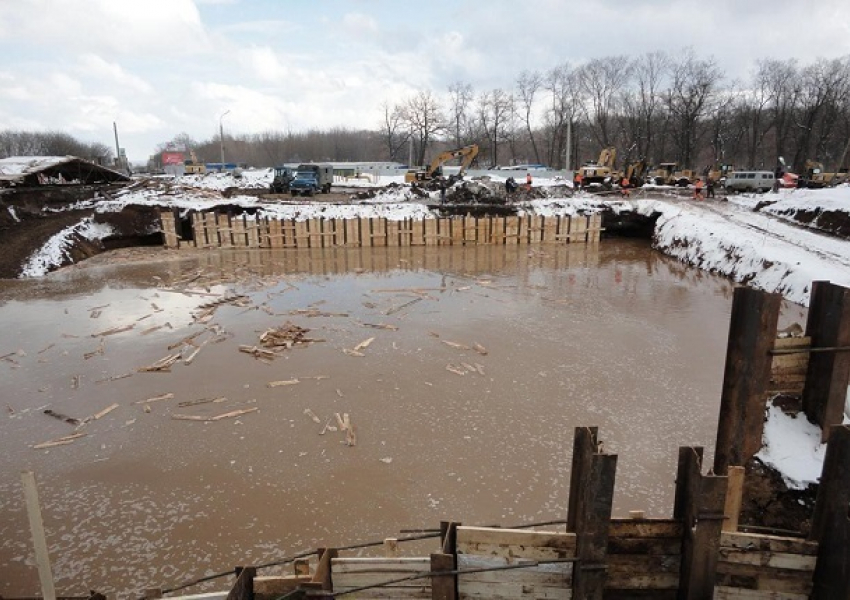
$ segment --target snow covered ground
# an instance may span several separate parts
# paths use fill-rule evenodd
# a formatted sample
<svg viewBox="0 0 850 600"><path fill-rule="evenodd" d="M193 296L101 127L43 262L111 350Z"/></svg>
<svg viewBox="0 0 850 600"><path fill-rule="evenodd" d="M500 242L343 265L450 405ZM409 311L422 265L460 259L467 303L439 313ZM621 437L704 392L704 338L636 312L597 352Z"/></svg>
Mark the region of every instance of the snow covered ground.
<svg viewBox="0 0 850 600"><path fill-rule="evenodd" d="M582 192L574 194L569 180L537 178L532 185L546 189L551 197L516 204L522 214L569 215L607 210L658 216L653 243L658 250L688 264L726 276L762 290L779 293L792 302L808 306L811 281L826 280L850 287L850 241L821 233L819 219L814 217L807 227L796 223L792 216L802 210L818 216L828 212L850 214L850 186L819 190L782 190L774 194L733 196L726 201L710 200L698 202L674 194L675 190L658 189L634 195L633 199L609 199ZM209 209L217 203L256 208L259 216L294 219L372 217L383 217L393 220L436 217L425 204L437 202L439 194L433 191L426 202L401 185L403 177L381 177L376 197L343 204L320 203L288 204L261 201L256 196L236 194L224 199L217 192L230 188L254 189L267 187L272 178L272 170L246 171L239 180L226 173L180 177L165 188L131 187L111 199L77 204L74 208L94 207L98 212L120 211L126 205L176 207L183 211ZM780 471L790 487L799 488L819 479L824 453L819 431L802 417L792 418L770 407L760 459ZM60 232L29 260L24 276L37 276L62 263L73 235L92 239L109 235L110 231L85 222ZM377 187L366 179L337 182L346 187ZM774 203L755 212L756 205L766 201ZM490 181L502 185L505 180L494 174ZM850 414L850 392L845 412Z"/></svg>

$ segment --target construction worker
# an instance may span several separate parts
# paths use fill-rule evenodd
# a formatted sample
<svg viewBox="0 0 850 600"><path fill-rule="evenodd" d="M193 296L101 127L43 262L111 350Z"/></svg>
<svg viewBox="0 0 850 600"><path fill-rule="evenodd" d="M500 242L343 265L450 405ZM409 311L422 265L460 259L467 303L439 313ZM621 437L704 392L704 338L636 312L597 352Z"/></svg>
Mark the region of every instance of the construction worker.
<svg viewBox="0 0 850 600"><path fill-rule="evenodd" d="M624 176L620 183L622 197L630 197L630 181Z"/></svg>
<svg viewBox="0 0 850 600"><path fill-rule="evenodd" d="M715 183L714 178L708 177L706 183L707 194L707 198L715 198Z"/></svg>
<svg viewBox="0 0 850 600"><path fill-rule="evenodd" d="M583 182L583 178L580 171L576 170L574 175L573 184L574 190L580 190Z"/></svg>
<svg viewBox="0 0 850 600"><path fill-rule="evenodd" d="M701 178L697 178L695 183L694 194L694 200L704 200L703 191L703 183Z"/></svg>
<svg viewBox="0 0 850 600"><path fill-rule="evenodd" d="M531 172L528 172L526 178L526 183L527 191L530 191L532 186L532 177L530 173Z"/></svg>

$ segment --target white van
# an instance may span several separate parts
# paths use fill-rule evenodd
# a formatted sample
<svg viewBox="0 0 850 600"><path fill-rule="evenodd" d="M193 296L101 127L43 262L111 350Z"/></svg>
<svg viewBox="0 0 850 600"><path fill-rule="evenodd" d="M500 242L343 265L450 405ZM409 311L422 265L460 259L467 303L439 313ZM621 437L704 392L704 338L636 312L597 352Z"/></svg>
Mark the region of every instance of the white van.
<svg viewBox="0 0 850 600"><path fill-rule="evenodd" d="M774 173L770 171L737 171L726 175L725 188L730 191L741 192L765 192L770 191L773 187L776 179Z"/></svg>

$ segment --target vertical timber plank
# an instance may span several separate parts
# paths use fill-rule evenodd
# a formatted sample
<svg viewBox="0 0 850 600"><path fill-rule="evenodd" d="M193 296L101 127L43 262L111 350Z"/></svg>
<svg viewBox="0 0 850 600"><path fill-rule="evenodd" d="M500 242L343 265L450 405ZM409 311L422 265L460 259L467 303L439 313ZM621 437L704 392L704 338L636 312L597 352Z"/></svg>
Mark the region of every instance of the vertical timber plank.
<svg viewBox="0 0 850 600"><path fill-rule="evenodd" d="M516 245L519 240L519 217L515 216L510 216L506 218L505 235L505 245Z"/></svg>
<svg viewBox="0 0 850 600"><path fill-rule="evenodd" d="M566 531L575 534L579 514L583 512L581 491L587 479L593 454L596 452L598 440L598 427L575 427L570 482Z"/></svg>
<svg viewBox="0 0 850 600"><path fill-rule="evenodd" d="M235 570L237 579L233 587L228 593L227 600L253 600L254 596L254 578L256 575L256 568L252 567L239 567Z"/></svg>
<svg viewBox="0 0 850 600"><path fill-rule="evenodd" d="M734 292L723 384L714 463L714 473L724 476L729 465L745 465L761 448L764 420L764 392L769 381L772 357L769 353L772 349L775 341L781 298L780 294L772 294L744 287L737 287Z"/></svg>
<svg viewBox="0 0 850 600"><path fill-rule="evenodd" d="M426 246L435 246L438 242L437 237L438 233L437 231L438 221L435 219L424 219L424 241Z"/></svg>
<svg viewBox="0 0 850 600"><path fill-rule="evenodd" d="M838 425L831 428L813 517L811 537L819 542L818 555L813 578L813 599L818 600L850 598L850 520L848 520L848 505L850 505L850 426Z"/></svg>
<svg viewBox="0 0 850 600"><path fill-rule="evenodd" d="M823 441L827 440L832 425L842 424L850 370L850 351L839 352L814 352L810 354L803 396L803 410L810 421L820 426L822 430ZM814 281L813 285L807 323L806 335L811 337L812 348L825 347L850 347L850 289L825 281Z"/></svg>
<svg viewBox="0 0 850 600"><path fill-rule="evenodd" d="M713 598L717 564L719 556L723 516L727 485L727 477L701 475L702 448L680 448L680 458L676 494L677 505L673 516L683 521L683 532L678 599L683 600L709 600Z"/></svg>
<svg viewBox="0 0 850 600"><path fill-rule="evenodd" d="M725 532L737 532L742 500L743 489L745 474L745 468L741 466L729 466L727 470L729 480L724 511L725 518L722 529Z"/></svg>
<svg viewBox="0 0 850 600"><path fill-rule="evenodd" d="M432 600L457 600L457 575L441 575L431 577L432 595ZM451 571L455 570L455 556L452 554L445 554L439 553L430 555L431 565L431 572Z"/></svg>
<svg viewBox="0 0 850 600"><path fill-rule="evenodd" d="M231 230L230 218L228 214L219 214L217 217L217 227L221 248L229 248L233 246Z"/></svg>

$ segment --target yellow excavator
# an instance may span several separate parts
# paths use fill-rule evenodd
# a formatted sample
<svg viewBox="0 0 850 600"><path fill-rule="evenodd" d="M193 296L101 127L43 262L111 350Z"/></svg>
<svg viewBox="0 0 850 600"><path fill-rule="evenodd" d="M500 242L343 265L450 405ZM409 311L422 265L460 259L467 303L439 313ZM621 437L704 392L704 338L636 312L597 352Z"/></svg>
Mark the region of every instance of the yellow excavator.
<svg viewBox="0 0 850 600"><path fill-rule="evenodd" d="M609 188L612 183L619 183L618 177L619 175L614 169L614 164L617 153L616 148L612 147L606 147L600 153L598 160L594 163L588 163L580 167L579 172L581 176L583 186L588 186L592 184L601 184Z"/></svg>
<svg viewBox="0 0 850 600"><path fill-rule="evenodd" d="M408 171L405 175L405 182L408 183L430 181L442 175L442 165L450 160L458 158L462 159L460 169L457 176L458 178L462 177L465 172L479 153L479 145L473 144L458 149L446 151L439 154L432 160L429 166L426 170L419 170L413 169Z"/></svg>

